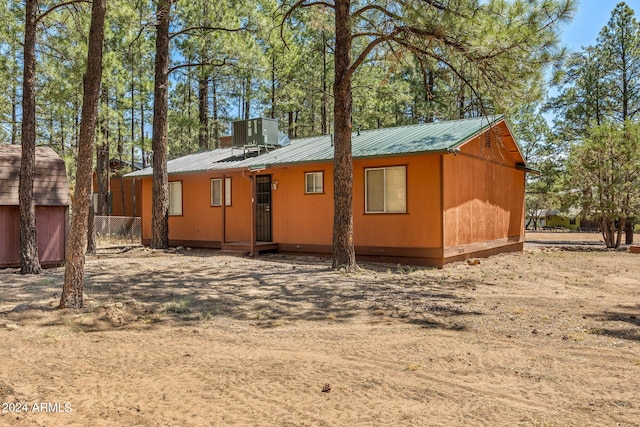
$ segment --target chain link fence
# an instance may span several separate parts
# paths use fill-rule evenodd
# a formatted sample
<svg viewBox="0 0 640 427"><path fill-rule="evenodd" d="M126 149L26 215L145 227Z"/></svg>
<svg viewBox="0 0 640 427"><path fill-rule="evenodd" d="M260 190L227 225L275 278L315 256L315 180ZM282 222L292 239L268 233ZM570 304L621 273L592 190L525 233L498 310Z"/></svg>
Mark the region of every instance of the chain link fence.
<svg viewBox="0 0 640 427"><path fill-rule="evenodd" d="M101 237L116 238L131 239L131 241L140 241L141 237L141 217L107 216L95 216L95 226L97 236Z"/></svg>

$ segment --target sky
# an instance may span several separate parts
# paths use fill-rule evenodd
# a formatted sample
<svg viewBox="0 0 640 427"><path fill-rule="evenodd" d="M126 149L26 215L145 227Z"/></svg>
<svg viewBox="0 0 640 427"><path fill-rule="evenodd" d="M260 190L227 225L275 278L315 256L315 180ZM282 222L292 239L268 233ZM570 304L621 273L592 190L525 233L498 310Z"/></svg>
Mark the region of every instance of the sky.
<svg viewBox="0 0 640 427"><path fill-rule="evenodd" d="M600 31L607 23L611 17L611 13L620 0L578 0L578 9L572 21L569 25L565 26L562 32L562 41L564 45L574 51L580 50L581 48L595 44ZM626 0L626 4L634 10L636 19L640 19L640 0Z"/></svg>

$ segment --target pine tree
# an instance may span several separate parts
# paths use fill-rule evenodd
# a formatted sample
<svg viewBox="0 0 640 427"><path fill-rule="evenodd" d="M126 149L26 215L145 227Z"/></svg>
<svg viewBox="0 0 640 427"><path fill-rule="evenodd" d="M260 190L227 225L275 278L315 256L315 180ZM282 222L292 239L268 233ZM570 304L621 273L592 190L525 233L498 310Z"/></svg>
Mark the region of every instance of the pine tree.
<svg viewBox="0 0 640 427"><path fill-rule="evenodd" d="M36 59L36 32L38 5L37 0L27 0L25 11L25 26L23 68L22 134L21 139L22 151L19 186L20 224L20 250L21 274L37 274L41 272L41 268L38 256L35 203L33 192L35 169L36 123L35 85Z"/></svg>
<svg viewBox="0 0 640 427"><path fill-rule="evenodd" d="M156 49L154 91L153 132L152 140L153 164L152 198L153 202L152 211L152 234L151 247L158 249L167 248L169 244L168 233L168 217L169 213L168 178L167 165L168 155L167 151L168 101L170 39L169 28L173 0L158 0L156 15Z"/></svg>
<svg viewBox="0 0 640 427"><path fill-rule="evenodd" d="M73 215L70 228L65 259L65 279L60 302L60 308L83 308L83 301L85 252L87 244L87 224L91 195L92 163L102 72L102 55L104 32L104 25L106 10L106 0L93 0L89 35L87 69L84 81L84 91L82 109L82 116L78 149L77 176L74 198Z"/></svg>

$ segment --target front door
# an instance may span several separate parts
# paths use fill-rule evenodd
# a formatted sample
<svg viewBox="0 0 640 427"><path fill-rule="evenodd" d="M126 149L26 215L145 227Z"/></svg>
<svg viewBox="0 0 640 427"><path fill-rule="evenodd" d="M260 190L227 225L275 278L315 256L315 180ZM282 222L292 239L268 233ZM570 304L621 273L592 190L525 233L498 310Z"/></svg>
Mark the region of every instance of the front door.
<svg viewBox="0 0 640 427"><path fill-rule="evenodd" d="M256 178L256 240L269 242L272 240L271 231L271 175L258 175Z"/></svg>

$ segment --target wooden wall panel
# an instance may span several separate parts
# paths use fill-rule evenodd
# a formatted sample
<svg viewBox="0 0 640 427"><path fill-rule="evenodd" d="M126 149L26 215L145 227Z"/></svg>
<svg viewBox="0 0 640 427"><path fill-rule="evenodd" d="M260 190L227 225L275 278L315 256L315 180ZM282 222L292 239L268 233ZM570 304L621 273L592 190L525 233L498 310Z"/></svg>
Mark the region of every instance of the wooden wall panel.
<svg viewBox="0 0 640 427"><path fill-rule="evenodd" d="M0 206L0 267L19 265L20 261L19 254L19 208L16 206Z"/></svg>
<svg viewBox="0 0 640 427"><path fill-rule="evenodd" d="M112 199L111 215L116 216L135 216L139 217L141 214L141 179L125 179L123 180L119 177L111 177L111 201ZM124 184L124 209L123 211L122 196L122 184ZM135 210L132 208L133 204L132 194L135 190Z"/></svg>
<svg viewBox="0 0 640 427"><path fill-rule="evenodd" d="M36 218L38 245L38 251L40 263L44 265L49 264L60 264L64 262L65 256L65 249L67 226L67 207L62 207L37 206L36 209Z"/></svg>
<svg viewBox="0 0 640 427"><path fill-rule="evenodd" d="M64 263L66 238L68 229L68 207L37 206L36 211L36 220L38 247L38 254L41 265L58 265ZM0 267L20 266L19 248L19 207L0 207Z"/></svg>
<svg viewBox="0 0 640 427"><path fill-rule="evenodd" d="M509 152L492 140L489 147L482 135L463 147L459 155L445 155L444 170L445 202L445 247L452 247L487 241L491 241L524 235L524 172L515 168L516 163Z"/></svg>

